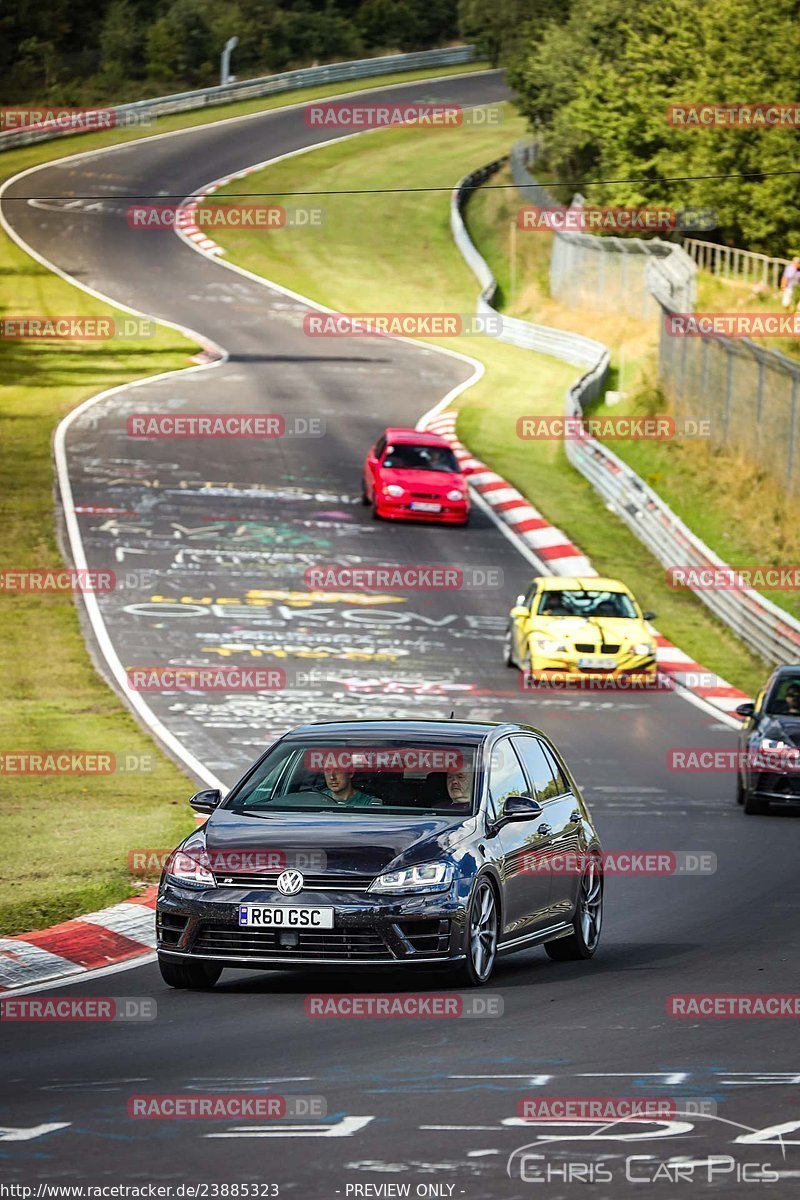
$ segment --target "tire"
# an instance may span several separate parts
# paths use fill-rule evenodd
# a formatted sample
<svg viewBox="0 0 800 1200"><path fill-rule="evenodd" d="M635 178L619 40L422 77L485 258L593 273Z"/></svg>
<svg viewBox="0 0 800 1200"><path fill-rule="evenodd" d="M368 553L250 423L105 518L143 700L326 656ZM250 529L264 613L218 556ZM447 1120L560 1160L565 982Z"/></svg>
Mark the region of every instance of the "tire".
<svg viewBox="0 0 800 1200"><path fill-rule="evenodd" d="M745 791L743 801L744 812L748 815L766 815L769 810L769 802L760 798L752 792Z"/></svg>
<svg viewBox="0 0 800 1200"><path fill-rule="evenodd" d="M744 805L745 801L745 790L742 781L741 776L737 776L736 787L736 801L738 805Z"/></svg>
<svg viewBox="0 0 800 1200"><path fill-rule="evenodd" d="M368 506L370 503L369 498L367 494L366 488L364 483L362 481L361 496L361 504L364 506Z"/></svg>
<svg viewBox="0 0 800 1200"><path fill-rule="evenodd" d="M513 632L510 625L506 632L503 645L503 655L505 667L516 668L517 665L513 653Z"/></svg>
<svg viewBox="0 0 800 1200"><path fill-rule="evenodd" d="M185 990L206 990L214 987L221 974L223 968L212 963L196 962L176 962L159 958L159 967L162 978L166 984L173 988Z"/></svg>
<svg viewBox="0 0 800 1200"><path fill-rule="evenodd" d="M469 909L467 958L465 963L460 965L456 973L457 982L462 986L477 987L485 985L490 979L496 963L499 921L497 898L494 889L485 875L477 882Z"/></svg>
<svg viewBox="0 0 800 1200"><path fill-rule="evenodd" d="M573 931L569 936L545 943L545 951L553 961L570 961L587 960L593 957L599 943L602 923L603 901L603 879L597 858L593 856L581 880L575 916L573 920Z"/></svg>
<svg viewBox="0 0 800 1200"><path fill-rule="evenodd" d="M373 520L377 521L381 519L377 504L377 500L373 500L371 508L371 515Z"/></svg>

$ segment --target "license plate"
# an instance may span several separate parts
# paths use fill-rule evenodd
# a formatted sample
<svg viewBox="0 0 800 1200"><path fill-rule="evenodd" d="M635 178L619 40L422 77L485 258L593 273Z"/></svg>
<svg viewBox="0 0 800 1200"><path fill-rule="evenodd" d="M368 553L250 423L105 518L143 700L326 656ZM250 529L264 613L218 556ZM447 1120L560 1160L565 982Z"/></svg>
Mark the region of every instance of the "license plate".
<svg viewBox="0 0 800 1200"><path fill-rule="evenodd" d="M424 512L435 513L441 512L442 505L436 503L418 502L411 502L409 506L411 510Z"/></svg>
<svg viewBox="0 0 800 1200"><path fill-rule="evenodd" d="M255 928L286 929L330 929L334 927L334 907L300 907L284 905L270 906L239 905L239 926Z"/></svg>
<svg viewBox="0 0 800 1200"><path fill-rule="evenodd" d="M601 657L586 657L578 659L578 668L584 670L609 670L613 669L616 661Z"/></svg>

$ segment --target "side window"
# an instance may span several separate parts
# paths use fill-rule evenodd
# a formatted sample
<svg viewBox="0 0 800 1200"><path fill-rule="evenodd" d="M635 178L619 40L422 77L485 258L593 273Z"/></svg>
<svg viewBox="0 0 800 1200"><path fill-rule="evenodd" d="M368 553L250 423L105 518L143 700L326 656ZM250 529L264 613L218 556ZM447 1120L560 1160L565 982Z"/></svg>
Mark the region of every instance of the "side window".
<svg viewBox="0 0 800 1200"><path fill-rule="evenodd" d="M531 785L532 793L541 804L559 794L562 789L557 781L554 770L542 744L536 737L523 735L515 737L512 740L524 763Z"/></svg>
<svg viewBox="0 0 800 1200"><path fill-rule="evenodd" d="M375 458L380 459L381 455L382 455L386 445L386 440L385 436L381 436L376 444L374 448L373 454Z"/></svg>
<svg viewBox="0 0 800 1200"><path fill-rule="evenodd" d="M572 792L572 786L558 760L549 747L544 745L545 753L551 765L558 789L556 794L561 795Z"/></svg>
<svg viewBox="0 0 800 1200"><path fill-rule="evenodd" d="M528 785L522 768L509 739L505 738L493 748L489 772L489 805L495 809L498 818L502 816L506 801L509 797L527 794Z"/></svg>

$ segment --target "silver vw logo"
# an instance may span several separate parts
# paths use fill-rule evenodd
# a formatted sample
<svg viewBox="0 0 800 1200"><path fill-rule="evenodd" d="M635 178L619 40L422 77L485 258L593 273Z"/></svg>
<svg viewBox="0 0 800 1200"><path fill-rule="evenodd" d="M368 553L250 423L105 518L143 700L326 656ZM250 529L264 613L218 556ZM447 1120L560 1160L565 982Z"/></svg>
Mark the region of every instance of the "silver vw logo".
<svg viewBox="0 0 800 1200"><path fill-rule="evenodd" d="M297 870L286 870L281 873L277 880L277 887L280 892L287 896L295 895L302 890L304 882L304 878L301 872Z"/></svg>

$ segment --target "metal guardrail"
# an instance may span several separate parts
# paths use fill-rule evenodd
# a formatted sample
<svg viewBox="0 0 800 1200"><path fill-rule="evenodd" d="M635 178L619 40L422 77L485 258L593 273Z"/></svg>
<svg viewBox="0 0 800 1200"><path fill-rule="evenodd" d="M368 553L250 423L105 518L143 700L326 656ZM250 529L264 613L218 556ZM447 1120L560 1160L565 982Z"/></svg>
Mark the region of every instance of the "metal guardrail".
<svg viewBox="0 0 800 1200"><path fill-rule="evenodd" d="M564 440L568 461L588 479L605 501L664 566L693 566L703 568L726 568L726 564L674 514L667 504L622 460L593 437L582 440ZM502 158L470 174L453 190L451 204L451 227L456 243L481 284L478 311L499 317L499 339L536 350L589 369L568 391L566 407L568 416L579 416L605 391L610 353L602 343L564 331L553 330L499 314L490 306L498 287L490 268L468 236L461 212L468 196L508 160ZM771 663L800 662L800 621L752 589L714 590L692 589L708 608L758 654Z"/></svg>
<svg viewBox="0 0 800 1200"><path fill-rule="evenodd" d="M111 114L115 127L134 126L145 123L145 119L167 115L329 83L342 82L397 72L433 67L465 64L476 60L475 46L468 45L309 67L253 79L103 108L102 112ZM98 131L96 126L90 130L79 124L65 127L43 124L0 132L0 151L27 144L80 133Z"/></svg>
<svg viewBox="0 0 800 1200"><path fill-rule="evenodd" d="M684 248L699 268L725 278L735 278L752 283L759 283L777 289L784 269L790 260L784 258L772 257L761 253L710 243L700 239L686 238L682 241Z"/></svg>

